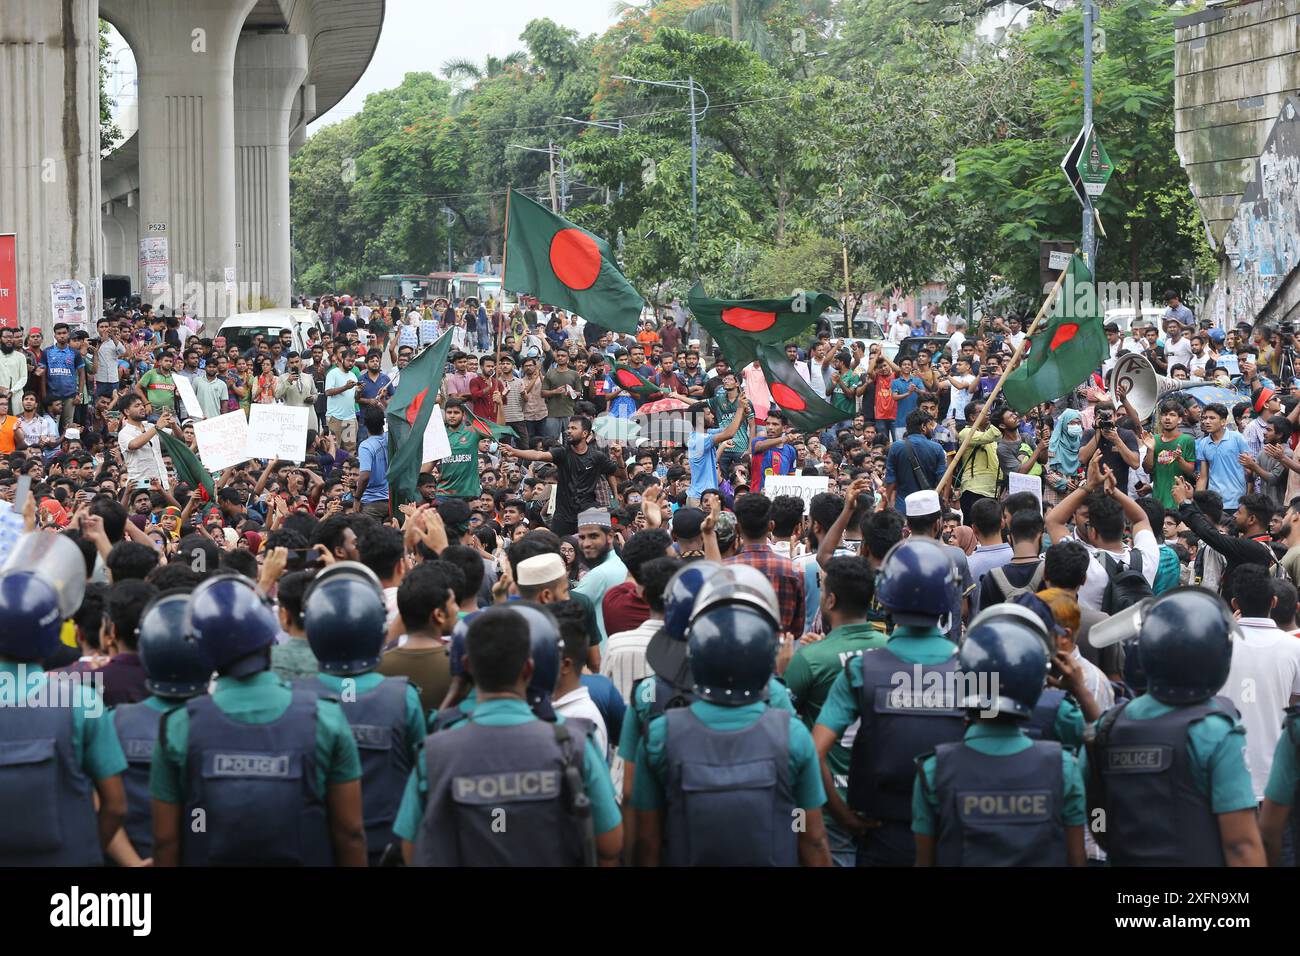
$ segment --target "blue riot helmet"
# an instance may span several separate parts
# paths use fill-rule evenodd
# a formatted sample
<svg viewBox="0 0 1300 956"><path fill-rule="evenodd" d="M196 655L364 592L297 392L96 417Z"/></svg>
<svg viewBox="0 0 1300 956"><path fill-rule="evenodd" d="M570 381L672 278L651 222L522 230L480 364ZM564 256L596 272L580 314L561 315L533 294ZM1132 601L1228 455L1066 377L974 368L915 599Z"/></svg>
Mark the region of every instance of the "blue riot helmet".
<svg viewBox="0 0 1300 956"><path fill-rule="evenodd" d="M772 676L777 650L777 623L768 613L747 602L714 603L696 614L690 625L687 647L695 694L716 704L738 706L766 699L767 686Z"/></svg>
<svg viewBox="0 0 1300 956"><path fill-rule="evenodd" d="M1201 587L1180 587L1164 593L1151 602L1142 616L1138 644L1149 693L1162 703L1173 706L1194 704L1208 699L1219 692L1227 678L1232 654L1232 639L1240 630L1228 607L1218 595Z"/></svg>
<svg viewBox="0 0 1300 956"><path fill-rule="evenodd" d="M895 623L907 626L931 627L950 611L960 587L959 572L943 545L933 539L915 536L896 543L886 555L877 576L876 598L890 613Z"/></svg>
<svg viewBox="0 0 1300 956"><path fill-rule="evenodd" d="M0 576L0 654L19 661L39 661L53 655L60 647L60 634L64 618L57 591L50 583L33 571L11 570Z"/></svg>
<svg viewBox="0 0 1300 956"><path fill-rule="evenodd" d="M250 675L269 668L269 654L260 653L273 644L279 632L278 622L269 602L258 592L248 578L235 574L219 574L204 581L193 590L187 609L185 630L194 636L209 668L224 676L239 677Z"/></svg>
<svg viewBox="0 0 1300 956"><path fill-rule="evenodd" d="M1122 649L1124 654L1122 675L1125 683L1135 696L1147 692L1147 678L1142 666L1141 652L1138 640L1134 639L1122 643Z"/></svg>
<svg viewBox="0 0 1300 956"><path fill-rule="evenodd" d="M386 637L387 615L382 586L375 574L365 565L351 561L336 563L319 573L306 589L303 597L304 627L308 641L323 673L338 675L356 675L370 671L378 665Z"/></svg>
<svg viewBox="0 0 1300 956"><path fill-rule="evenodd" d="M528 704L536 710L540 708L547 715L551 712L550 701L560 676L561 660L561 636L554 616L542 606L531 602L513 601L506 606L523 617L528 627L531 646L530 656L533 662L533 675L527 690Z"/></svg>
<svg viewBox="0 0 1300 956"><path fill-rule="evenodd" d="M734 564L725 566L708 578L697 595L692 614L693 619L715 606L726 604L742 604L750 606L770 619L774 627L779 628L781 617L779 603L773 586L763 573L751 566L743 564Z"/></svg>
<svg viewBox="0 0 1300 956"><path fill-rule="evenodd" d="M138 629L138 652L146 677L146 688L159 697L178 699L193 697L205 692L212 670L193 635L186 630L186 612L191 593L182 589L170 589L153 598L142 613Z"/></svg>
<svg viewBox="0 0 1300 956"><path fill-rule="evenodd" d="M671 639L682 642L687 641L687 631L697 596L706 582L724 568L720 563L708 560L698 560L686 564L676 572L665 587L664 596L664 624L662 630Z"/></svg>
<svg viewBox="0 0 1300 956"><path fill-rule="evenodd" d="M1006 715L1028 719L1042 692L1050 665L1048 631L1037 614L1018 604L999 603L978 614L966 630L958 656L958 668L964 681L964 695L958 702L959 708L980 711L983 716Z"/></svg>

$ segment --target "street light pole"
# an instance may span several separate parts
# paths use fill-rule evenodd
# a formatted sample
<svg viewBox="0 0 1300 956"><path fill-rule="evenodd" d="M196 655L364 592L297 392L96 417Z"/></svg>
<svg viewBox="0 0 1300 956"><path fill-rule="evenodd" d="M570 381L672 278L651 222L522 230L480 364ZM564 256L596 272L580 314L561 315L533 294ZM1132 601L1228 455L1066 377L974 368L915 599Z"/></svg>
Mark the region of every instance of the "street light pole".
<svg viewBox="0 0 1300 956"><path fill-rule="evenodd" d="M1083 104L1084 108L1083 127L1086 132L1091 130L1093 122L1093 22L1094 10L1091 0L1084 0L1083 7ZM1082 233L1082 250L1085 262L1096 278L1095 249L1095 215L1091 196L1086 196L1083 212Z"/></svg>
<svg viewBox="0 0 1300 956"><path fill-rule="evenodd" d="M449 273L453 271L452 246L452 230L455 220L455 213L448 207L443 207L443 211L447 218L447 270Z"/></svg>

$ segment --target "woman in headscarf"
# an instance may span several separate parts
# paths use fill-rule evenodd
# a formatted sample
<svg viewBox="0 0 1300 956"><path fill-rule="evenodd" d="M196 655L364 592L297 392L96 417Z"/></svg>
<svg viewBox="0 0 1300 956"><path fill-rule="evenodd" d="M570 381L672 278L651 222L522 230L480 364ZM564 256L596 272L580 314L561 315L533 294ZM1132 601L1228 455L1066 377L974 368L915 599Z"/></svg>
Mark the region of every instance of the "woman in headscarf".
<svg viewBox="0 0 1300 956"><path fill-rule="evenodd" d="M1078 486L1078 477L1082 467L1078 455L1082 443L1083 425L1079 411L1072 409L1065 409L1057 420L1049 444L1049 457L1045 491L1052 503L1057 503Z"/></svg>
<svg viewBox="0 0 1300 956"><path fill-rule="evenodd" d="M978 544L978 540L974 529L967 525L958 525L953 531L951 545L959 548L968 556L974 553Z"/></svg>

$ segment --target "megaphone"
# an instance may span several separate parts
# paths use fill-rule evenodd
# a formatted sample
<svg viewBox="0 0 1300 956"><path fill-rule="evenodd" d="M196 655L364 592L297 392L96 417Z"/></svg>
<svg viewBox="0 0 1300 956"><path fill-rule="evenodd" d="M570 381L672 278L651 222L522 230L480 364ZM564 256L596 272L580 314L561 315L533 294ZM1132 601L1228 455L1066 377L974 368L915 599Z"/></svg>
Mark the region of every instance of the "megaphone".
<svg viewBox="0 0 1300 956"><path fill-rule="evenodd" d="M1124 352L1116 360L1107 379L1107 388L1118 404L1120 400L1119 386L1125 386L1127 400L1142 421L1149 419L1163 397L1170 392L1206 384L1198 381L1183 381L1156 373L1151 363L1144 355L1134 352Z"/></svg>

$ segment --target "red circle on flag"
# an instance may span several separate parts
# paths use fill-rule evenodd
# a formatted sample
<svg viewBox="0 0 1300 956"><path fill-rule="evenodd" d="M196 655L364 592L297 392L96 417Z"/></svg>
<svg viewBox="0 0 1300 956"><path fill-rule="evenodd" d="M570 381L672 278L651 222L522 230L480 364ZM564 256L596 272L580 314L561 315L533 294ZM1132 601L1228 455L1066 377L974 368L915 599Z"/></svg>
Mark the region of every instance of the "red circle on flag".
<svg viewBox="0 0 1300 956"><path fill-rule="evenodd" d="M773 399L781 409L788 411L801 411L806 410L807 404L795 390L780 382L770 385L770 391Z"/></svg>
<svg viewBox="0 0 1300 956"><path fill-rule="evenodd" d="M595 241L585 233L575 228L558 231L551 240L549 258L552 269L557 278L569 288L580 291L590 289L595 283L599 275L601 264L601 254Z"/></svg>
<svg viewBox="0 0 1300 956"><path fill-rule="evenodd" d="M751 310L739 307L735 307L722 310L721 317L723 322L746 332L757 332L764 331L770 328L776 323L777 317L776 313Z"/></svg>
<svg viewBox="0 0 1300 956"><path fill-rule="evenodd" d="M1079 330L1079 325L1071 323L1066 323L1059 327L1053 337L1049 346L1049 350L1055 351L1059 346L1072 339L1076 335Z"/></svg>
<svg viewBox="0 0 1300 956"><path fill-rule="evenodd" d="M616 380L621 387L632 389L634 388L643 387L646 383L632 372L624 370L618 370L615 375Z"/></svg>

